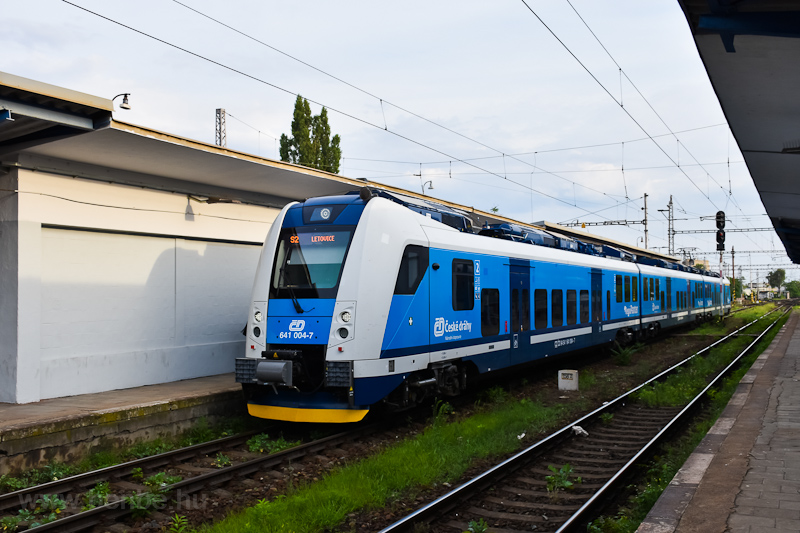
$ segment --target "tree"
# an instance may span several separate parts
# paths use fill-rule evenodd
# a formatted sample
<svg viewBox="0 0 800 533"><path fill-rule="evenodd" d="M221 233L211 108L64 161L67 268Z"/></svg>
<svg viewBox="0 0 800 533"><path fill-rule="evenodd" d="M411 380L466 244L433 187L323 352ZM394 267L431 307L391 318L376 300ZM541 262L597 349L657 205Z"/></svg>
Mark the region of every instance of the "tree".
<svg viewBox="0 0 800 533"><path fill-rule="evenodd" d="M786 288L790 295L795 298L800 297L800 281L794 280L786 283Z"/></svg>
<svg viewBox="0 0 800 533"><path fill-rule="evenodd" d="M779 268L774 271L770 272L767 276L767 280L770 286L778 289L778 293L780 293L780 289L785 279L786 274L784 269Z"/></svg>
<svg viewBox="0 0 800 533"><path fill-rule="evenodd" d="M280 140L280 154L281 160L338 174L341 156L340 139L338 133L331 138L331 131L328 121L327 109L323 107L319 115L312 116L310 106L307 100L298 95L296 100L291 128L291 138L282 133Z"/></svg>
<svg viewBox="0 0 800 533"><path fill-rule="evenodd" d="M742 278L736 278L734 281L734 294L736 298L740 298L743 297L743 283L741 279Z"/></svg>

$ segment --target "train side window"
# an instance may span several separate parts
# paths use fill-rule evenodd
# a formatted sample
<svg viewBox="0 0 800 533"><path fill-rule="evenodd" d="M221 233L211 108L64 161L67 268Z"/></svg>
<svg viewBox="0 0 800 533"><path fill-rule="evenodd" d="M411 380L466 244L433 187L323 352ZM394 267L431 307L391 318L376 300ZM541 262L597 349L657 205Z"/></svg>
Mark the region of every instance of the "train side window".
<svg viewBox="0 0 800 533"><path fill-rule="evenodd" d="M630 276L624 276L624 301L626 302L630 302L631 300L631 291Z"/></svg>
<svg viewBox="0 0 800 533"><path fill-rule="evenodd" d="M560 289L555 289L551 291L552 309L551 321L553 327L558 327L563 325L563 291Z"/></svg>
<svg viewBox="0 0 800 533"><path fill-rule="evenodd" d="M519 289L514 288L511 293L511 321L512 325L511 330L513 332L518 332L520 329L520 319L519 296Z"/></svg>
<svg viewBox="0 0 800 533"><path fill-rule="evenodd" d="M649 286L648 279L647 277L643 277L643 301L649 301Z"/></svg>
<svg viewBox="0 0 800 533"><path fill-rule="evenodd" d="M548 309L547 302L547 291L544 289L536 289L534 292L534 302L535 324L535 329L547 329L547 313Z"/></svg>
<svg viewBox="0 0 800 533"><path fill-rule="evenodd" d="M481 332L482 336L491 336L498 335L500 331L500 302L498 289L481 289Z"/></svg>
<svg viewBox="0 0 800 533"><path fill-rule="evenodd" d="M633 276L631 282L632 280L632 301L637 303L638 299L638 278L635 276Z"/></svg>
<svg viewBox="0 0 800 533"><path fill-rule="evenodd" d="M592 315L591 320L594 322L600 322L602 317L602 291L598 290L592 290Z"/></svg>
<svg viewBox="0 0 800 533"><path fill-rule="evenodd" d="M655 279L655 291L656 299L660 299L663 300L663 297L658 296L661 294L660 287L660 281L659 279ZM662 303L662 308L663 306L663 301Z"/></svg>
<svg viewBox="0 0 800 533"><path fill-rule="evenodd" d="M452 262L452 305L454 311L465 310L472 310L474 307L474 266L471 260L454 259Z"/></svg>
<svg viewBox="0 0 800 533"><path fill-rule="evenodd" d="M580 290L580 323L588 323L590 320L590 305L589 290Z"/></svg>
<svg viewBox="0 0 800 533"><path fill-rule="evenodd" d="M574 290L567 290L566 299L566 313L567 325L573 325L577 323L577 292Z"/></svg>
<svg viewBox="0 0 800 533"><path fill-rule="evenodd" d="M606 300L606 320L611 320L611 302L610 291L607 291Z"/></svg>
<svg viewBox="0 0 800 533"><path fill-rule="evenodd" d="M615 275L615 284L616 302L622 302L623 300L622 275Z"/></svg>
<svg viewBox="0 0 800 533"><path fill-rule="evenodd" d="M521 312L521 331L528 331L530 328L530 294L529 289L522 289Z"/></svg>
<svg viewBox="0 0 800 533"><path fill-rule="evenodd" d="M395 287L394 294L414 295L428 267L429 258L428 249L429 248L415 245L410 245L405 248L401 262Z"/></svg>
<svg viewBox="0 0 800 533"><path fill-rule="evenodd" d="M650 296L650 300L655 302L657 293L655 289L656 289L656 281L654 278L650 278L650 284L649 282L650 288L649 294Z"/></svg>

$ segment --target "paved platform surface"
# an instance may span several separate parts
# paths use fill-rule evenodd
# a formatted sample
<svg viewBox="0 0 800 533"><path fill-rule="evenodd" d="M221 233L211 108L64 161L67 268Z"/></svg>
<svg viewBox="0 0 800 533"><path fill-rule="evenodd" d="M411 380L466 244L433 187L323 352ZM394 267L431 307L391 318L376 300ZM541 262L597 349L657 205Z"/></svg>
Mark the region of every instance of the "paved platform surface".
<svg viewBox="0 0 800 533"><path fill-rule="evenodd" d="M785 326L740 382L736 392L714 426L672 481L637 531L644 533L712 533L729 531L733 533L775 533L800 531L800 327L800 315L794 311Z"/></svg>
<svg viewBox="0 0 800 533"><path fill-rule="evenodd" d="M0 434L13 429L52 423L58 420L76 419L91 415L149 407L228 392L241 391L241 385L236 383L233 373L224 374L180 381L105 392L42 400L38 402L26 404L0 403Z"/></svg>

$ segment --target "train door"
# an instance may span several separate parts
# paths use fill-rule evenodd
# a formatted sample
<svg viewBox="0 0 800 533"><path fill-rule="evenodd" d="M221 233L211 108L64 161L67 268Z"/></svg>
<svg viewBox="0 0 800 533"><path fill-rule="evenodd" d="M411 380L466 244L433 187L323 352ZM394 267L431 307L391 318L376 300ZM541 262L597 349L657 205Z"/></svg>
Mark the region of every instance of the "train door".
<svg viewBox="0 0 800 533"><path fill-rule="evenodd" d="M531 276L530 261L524 260L510 259L509 274L510 336L510 341L511 364L517 364L527 361L527 356L530 352L530 340L531 294L530 290Z"/></svg>
<svg viewBox="0 0 800 533"><path fill-rule="evenodd" d="M665 311L670 314L673 310L672 301L672 278L667 276L666 281L666 298L667 298Z"/></svg>
<svg viewBox="0 0 800 533"><path fill-rule="evenodd" d="M591 268L591 300L592 304L591 309L591 321L593 334L598 334L600 330L603 312L602 295L602 273L601 269Z"/></svg>

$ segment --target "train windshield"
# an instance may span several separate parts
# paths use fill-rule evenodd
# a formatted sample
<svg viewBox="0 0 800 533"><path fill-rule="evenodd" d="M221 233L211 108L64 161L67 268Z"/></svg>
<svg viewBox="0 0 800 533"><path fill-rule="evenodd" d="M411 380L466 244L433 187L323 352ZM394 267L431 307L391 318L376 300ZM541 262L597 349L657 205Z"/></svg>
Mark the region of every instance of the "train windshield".
<svg viewBox="0 0 800 533"><path fill-rule="evenodd" d="M270 290L272 298L335 298L343 265L352 235L353 228L310 228L286 228L282 230L277 248Z"/></svg>

